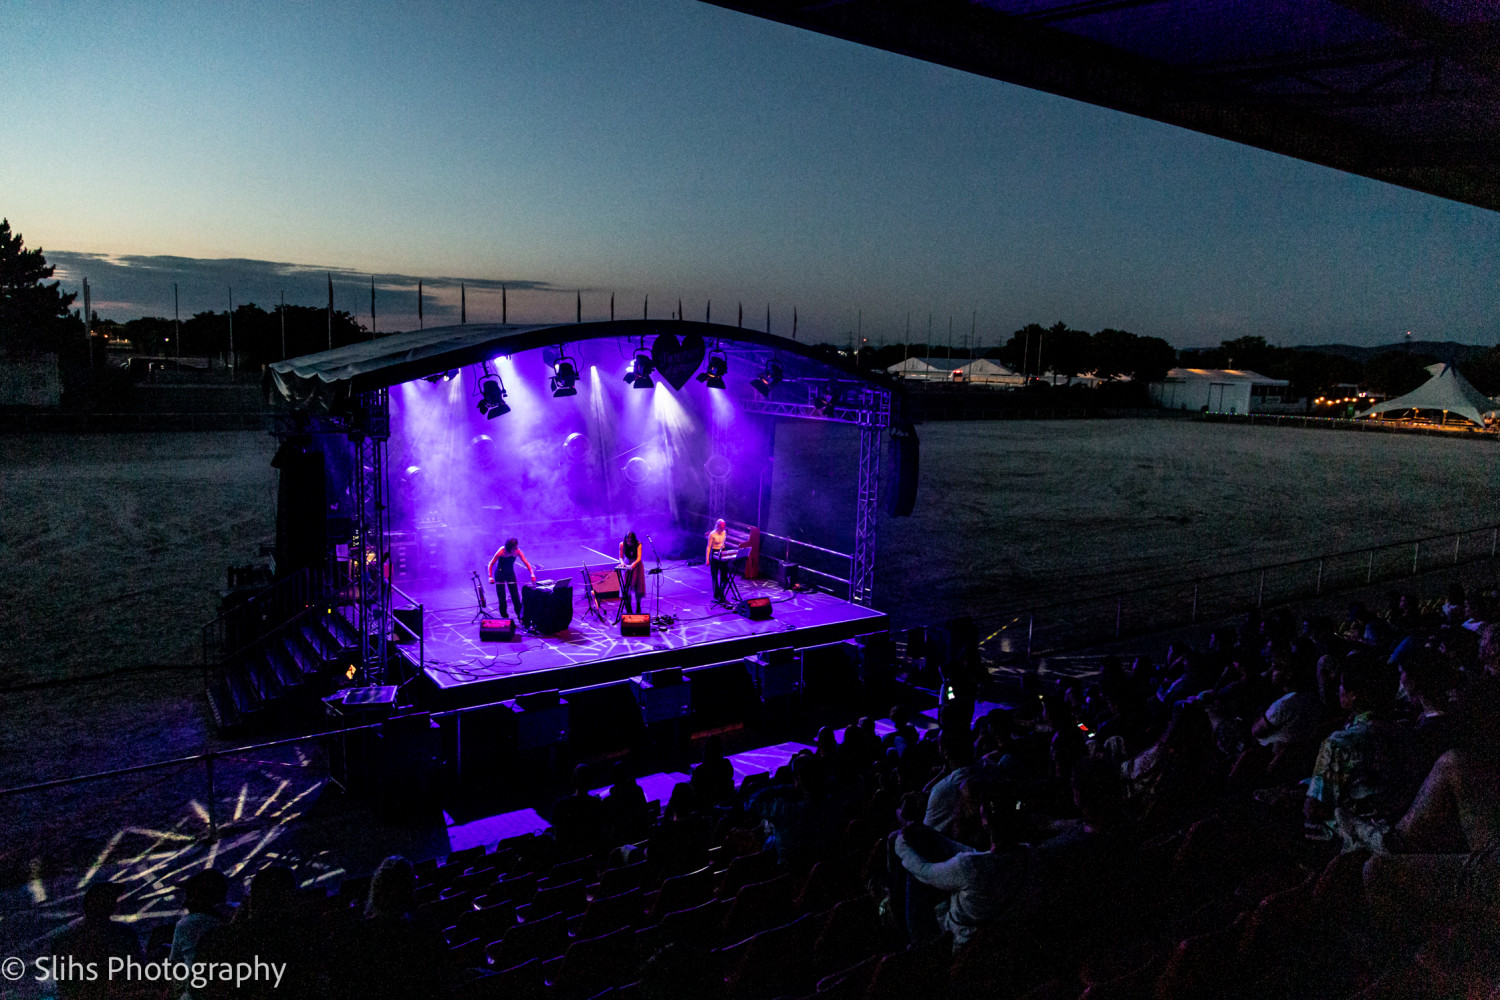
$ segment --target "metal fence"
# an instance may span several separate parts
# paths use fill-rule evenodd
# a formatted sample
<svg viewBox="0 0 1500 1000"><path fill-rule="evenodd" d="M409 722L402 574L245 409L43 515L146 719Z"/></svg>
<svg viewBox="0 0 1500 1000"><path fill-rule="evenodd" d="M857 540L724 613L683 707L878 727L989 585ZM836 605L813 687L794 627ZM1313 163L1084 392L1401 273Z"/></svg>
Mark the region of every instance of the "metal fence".
<svg viewBox="0 0 1500 1000"><path fill-rule="evenodd" d="M1220 619L1247 611L1463 566L1488 563L1493 571L1500 546L1500 527L1490 526L1212 575L1183 579L1154 586L1021 609L979 621L990 633L983 642L986 655L1001 662L1090 646Z"/></svg>
<svg viewBox="0 0 1500 1000"><path fill-rule="evenodd" d="M265 431L270 429L271 419L268 414L251 412L157 413L152 412L0 412L0 432L23 433L53 432L62 433L215 431Z"/></svg>
<svg viewBox="0 0 1500 1000"><path fill-rule="evenodd" d="M800 581L805 585L814 585L844 599L849 599L853 561L851 554L762 530L761 560L775 563L778 577L782 577L786 564L797 564L799 574L810 574L817 579ZM778 544L766 545L766 539Z"/></svg>
<svg viewBox="0 0 1500 1000"><path fill-rule="evenodd" d="M1373 432L1475 437L1500 442L1500 436L1492 429L1455 424L1441 425L1425 425L1408 421L1393 420L1319 417L1307 415L1263 413L1233 414L1204 412L1197 415L1197 419L1206 422L1237 423L1266 426L1281 426Z"/></svg>

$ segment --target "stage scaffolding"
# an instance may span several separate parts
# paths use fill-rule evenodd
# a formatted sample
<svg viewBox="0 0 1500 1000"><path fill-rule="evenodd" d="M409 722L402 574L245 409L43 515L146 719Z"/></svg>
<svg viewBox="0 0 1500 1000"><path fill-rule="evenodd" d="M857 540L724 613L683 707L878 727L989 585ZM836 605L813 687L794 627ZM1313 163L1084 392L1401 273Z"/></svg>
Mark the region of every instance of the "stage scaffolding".
<svg viewBox="0 0 1500 1000"><path fill-rule="evenodd" d="M860 431L854 538L849 585L851 603L872 606L883 436L904 421L902 390L882 375L857 372L822 348L744 328L677 320L669 322L638 320L528 326L478 324L413 331L272 364L270 391L287 408L296 433L345 434L357 455L356 550L361 568L378 567L371 580L360 580L360 629L369 637L360 654L370 674L377 674L388 653L391 593L383 572L389 557L389 500L386 444L389 433L388 387L438 373L484 363L497 356L602 338L644 344L670 333L672 346L695 338L730 356L738 372L776 372L771 384L807 388L806 403L760 397L736 399L741 410L772 417L820 420L856 425ZM710 507L721 510L728 472L722 441L712 441L708 469Z"/></svg>
<svg viewBox="0 0 1500 1000"><path fill-rule="evenodd" d="M851 561L850 602L861 606L872 607L880 494L881 455L884 435L892 425L892 392L862 383L844 383L836 404L829 410L819 410L814 403L798 404L755 398L740 400L739 405L744 411L776 417L817 420L856 425L860 430L860 437L853 551Z"/></svg>
<svg viewBox="0 0 1500 1000"><path fill-rule="evenodd" d="M367 683L384 683L390 634L391 584L390 580L388 444L390 427L387 389L359 394L347 434L355 453L355 520L351 546L351 561L359 568L357 588L358 631L362 639L359 672Z"/></svg>
<svg viewBox="0 0 1500 1000"><path fill-rule="evenodd" d="M278 416L272 433L282 440L304 436L342 437L348 442L353 506L349 512L348 575L336 571L337 562L332 551L327 554L326 579L335 581L326 599L354 606L355 624L361 639L356 658L357 677L367 684L385 683L388 657L391 652L391 583L387 574L390 561L389 532L389 470L388 445L390 426L387 388L356 394L335 414L302 414Z"/></svg>

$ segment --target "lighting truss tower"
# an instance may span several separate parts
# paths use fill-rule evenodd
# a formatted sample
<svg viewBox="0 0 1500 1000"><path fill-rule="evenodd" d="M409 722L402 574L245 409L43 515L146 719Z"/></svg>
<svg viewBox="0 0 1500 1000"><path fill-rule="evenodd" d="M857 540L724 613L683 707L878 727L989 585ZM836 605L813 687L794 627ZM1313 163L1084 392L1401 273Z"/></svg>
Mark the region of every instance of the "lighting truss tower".
<svg viewBox="0 0 1500 1000"><path fill-rule="evenodd" d="M887 389L865 385L854 386L846 383L838 402L826 412L819 411L814 405L776 401L752 396L738 401L742 409L775 417L820 420L857 425L860 429L860 446L853 549L849 584L851 603L872 607L880 488L880 465L883 436L892 424L892 392Z"/></svg>
<svg viewBox="0 0 1500 1000"><path fill-rule="evenodd" d="M388 558L389 519L388 449L389 427L388 392L383 389L361 395L351 417L347 433L355 454L356 468L356 538L351 556L356 567L357 627L361 642L359 670L364 683L380 683L384 681L391 605L390 583L385 575Z"/></svg>
<svg viewBox="0 0 1500 1000"><path fill-rule="evenodd" d="M860 442L855 529L850 586L850 599L853 604L872 607L880 490L880 464L884 432L890 425L891 393L878 389L865 389L861 393L863 405L856 411L860 428Z"/></svg>

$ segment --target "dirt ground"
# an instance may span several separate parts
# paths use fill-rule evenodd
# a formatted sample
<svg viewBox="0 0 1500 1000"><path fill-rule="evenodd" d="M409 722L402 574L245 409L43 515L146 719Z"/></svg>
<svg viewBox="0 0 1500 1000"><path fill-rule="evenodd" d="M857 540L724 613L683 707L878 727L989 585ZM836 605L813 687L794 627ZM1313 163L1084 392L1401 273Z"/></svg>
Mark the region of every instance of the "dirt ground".
<svg viewBox="0 0 1500 1000"><path fill-rule="evenodd" d="M912 517L880 519L875 601L899 627L939 621L958 613L982 616L1005 610L1397 541L1500 522L1493 499L1500 482L1500 444L1493 439L1460 439L1205 423L1165 418L1061 421L944 422L921 425L921 483ZM796 424L777 436L776 530L836 547L850 545L856 442L835 438L824 426Z"/></svg>

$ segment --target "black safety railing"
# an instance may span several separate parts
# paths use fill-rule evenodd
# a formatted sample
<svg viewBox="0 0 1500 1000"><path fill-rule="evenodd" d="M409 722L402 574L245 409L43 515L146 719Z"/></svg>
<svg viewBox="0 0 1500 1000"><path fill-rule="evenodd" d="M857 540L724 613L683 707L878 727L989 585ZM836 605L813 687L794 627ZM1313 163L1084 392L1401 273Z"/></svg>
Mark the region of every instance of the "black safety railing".
<svg viewBox="0 0 1500 1000"><path fill-rule="evenodd" d="M984 655L998 662L1029 660L1035 656L1105 644L1117 639L1151 634L1269 607L1468 565L1488 564L1494 569L1500 549L1500 527L1488 526L1223 573L1185 578L1149 587L1107 593L1044 605L1026 606L976 620L981 626Z"/></svg>
<svg viewBox="0 0 1500 1000"><path fill-rule="evenodd" d="M799 574L810 574L827 583L822 585L836 596L848 599L851 583L853 555L836 550L762 530L761 535L761 558L777 564L779 576L782 567L788 564L797 564ZM828 569L818 569L819 564ZM778 544L767 545L768 541ZM836 571L842 567L842 574Z"/></svg>
<svg viewBox="0 0 1500 1000"><path fill-rule="evenodd" d="M200 630L201 662L205 667L228 661L254 645L258 640L314 606L327 600L331 593L329 575L304 568L286 576L249 596L213 620L203 625Z"/></svg>
<svg viewBox="0 0 1500 1000"><path fill-rule="evenodd" d="M416 600L392 582L390 588L393 598L389 627L390 631L398 645L416 644L418 648L418 656L416 666L419 672L425 668L425 604ZM405 606L400 608L395 606L394 599L399 599ZM414 622L416 627L409 623Z"/></svg>

